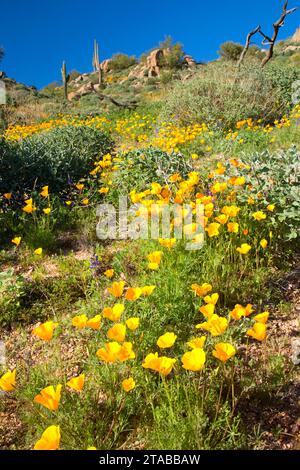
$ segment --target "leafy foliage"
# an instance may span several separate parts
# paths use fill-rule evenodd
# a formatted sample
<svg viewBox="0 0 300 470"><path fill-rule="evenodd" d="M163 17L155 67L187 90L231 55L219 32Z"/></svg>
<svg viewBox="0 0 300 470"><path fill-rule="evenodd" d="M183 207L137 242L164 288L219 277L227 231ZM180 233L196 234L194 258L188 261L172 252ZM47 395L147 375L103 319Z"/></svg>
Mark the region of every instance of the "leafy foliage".
<svg viewBox="0 0 300 470"><path fill-rule="evenodd" d="M174 152L172 153L163 152L162 150L153 148L146 148L130 151L124 154L122 158L122 162L119 165L120 171L118 175L116 176L118 183L117 185L121 194L125 194L132 189L141 189L152 182L155 181L161 184L166 184L170 175L177 173L186 176L192 168L187 157L179 153Z"/></svg>
<svg viewBox="0 0 300 470"><path fill-rule="evenodd" d="M115 71L121 71L127 69L133 65L136 64L136 58L133 56L129 56L126 54L120 53L118 53L113 55L110 62L109 63L109 69Z"/></svg>
<svg viewBox="0 0 300 470"><path fill-rule="evenodd" d="M168 120L175 116L183 123L203 122L210 123L217 127L234 128L237 121L251 118L256 119L260 118L265 123L270 123L289 110L290 104L283 100L282 87L271 78L269 70L263 70L248 63L238 72L236 66L228 63L206 65L191 81L178 83L168 95L161 116L162 121Z"/></svg>
<svg viewBox="0 0 300 470"><path fill-rule="evenodd" d="M251 160L245 158L245 163L250 164L252 177L253 190L257 193L262 195L266 202L272 202L275 206L275 212L272 221L277 235L284 239L289 240L296 239L300 233L300 192L299 188L300 182L299 173L300 175L299 152L295 146L288 150L271 153L267 151L260 153L251 156Z"/></svg>
<svg viewBox="0 0 300 470"><path fill-rule="evenodd" d="M0 180L0 193L19 190L23 192L31 190L37 185L49 185L53 193L64 189L69 180L75 182L86 174L95 158L99 158L111 150L113 142L109 136L95 129L87 127L70 127L57 128L14 143L0 141L0 165L1 169Z"/></svg>
<svg viewBox="0 0 300 470"><path fill-rule="evenodd" d="M242 52L243 48L243 46L238 43L233 42L231 41L227 41L220 46L219 55L226 60L234 61L238 60Z"/></svg>

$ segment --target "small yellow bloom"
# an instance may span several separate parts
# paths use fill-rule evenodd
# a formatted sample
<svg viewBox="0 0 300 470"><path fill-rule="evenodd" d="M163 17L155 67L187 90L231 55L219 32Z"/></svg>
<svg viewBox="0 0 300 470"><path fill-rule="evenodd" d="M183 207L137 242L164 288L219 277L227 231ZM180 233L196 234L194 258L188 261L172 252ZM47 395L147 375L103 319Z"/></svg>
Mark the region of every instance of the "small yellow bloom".
<svg viewBox="0 0 300 470"><path fill-rule="evenodd" d="M54 330L58 325L58 323L54 323L53 321L48 321L36 327L32 330L32 334L39 337L39 338L45 340L43 341L48 341L52 339Z"/></svg>
<svg viewBox="0 0 300 470"><path fill-rule="evenodd" d="M198 348L202 349L204 345L206 340L206 336L203 336L199 337L192 339L188 342L187 343L188 346L193 349Z"/></svg>
<svg viewBox="0 0 300 470"><path fill-rule="evenodd" d="M158 241L160 244L161 245L169 249L175 246L176 242L176 238L164 239L160 238Z"/></svg>
<svg viewBox="0 0 300 470"><path fill-rule="evenodd" d="M224 206L221 211L221 212L229 217L231 217L233 218L237 216L240 210L241 209L236 206L232 205L233 206Z"/></svg>
<svg viewBox="0 0 300 470"><path fill-rule="evenodd" d="M150 296L155 289L157 287L154 285L150 285L152 286L146 286L142 287L143 295L147 297L148 296Z"/></svg>
<svg viewBox="0 0 300 470"><path fill-rule="evenodd" d="M29 213L29 214L34 212L35 210L36 212L36 208L30 204L27 204L22 210L27 213Z"/></svg>
<svg viewBox="0 0 300 470"><path fill-rule="evenodd" d="M11 242L17 246L19 246L21 242L22 238L20 237L16 237L12 239Z"/></svg>
<svg viewBox="0 0 300 470"><path fill-rule="evenodd" d="M51 209L49 206L48 208L44 208L43 211L46 215L49 215L51 211Z"/></svg>
<svg viewBox="0 0 300 470"><path fill-rule="evenodd" d="M225 362L236 354L236 349L229 343L219 343L215 345L215 348L212 355L223 362Z"/></svg>
<svg viewBox="0 0 300 470"><path fill-rule="evenodd" d="M48 186L44 186L42 189L42 191L40 193L41 196L46 198L47 197L49 196L49 190Z"/></svg>
<svg viewBox="0 0 300 470"><path fill-rule="evenodd" d="M72 318L72 325L75 327L79 329L82 329L86 327L87 325L88 318L87 317L85 314L81 314L83 315L79 315Z"/></svg>
<svg viewBox="0 0 300 470"><path fill-rule="evenodd" d="M104 348L100 348L96 353L96 354L99 358L100 359L107 363L113 363L117 361L118 359L118 355L121 349L121 345L119 343L115 342L109 342L111 343L106 343Z"/></svg>
<svg viewBox="0 0 300 470"><path fill-rule="evenodd" d="M199 348L194 348L193 350L185 353L182 357L183 368L187 370L196 372L202 370L204 366L206 359L206 355L203 349Z"/></svg>
<svg viewBox="0 0 300 470"><path fill-rule="evenodd" d="M162 349L164 349L169 348L173 346L176 340L177 336L172 332L168 332L163 335L159 337L156 344Z"/></svg>
<svg viewBox="0 0 300 470"><path fill-rule="evenodd" d="M129 392L134 389L136 384L133 378L134 377L129 377L129 378L122 381L122 387L125 392Z"/></svg>
<svg viewBox="0 0 300 470"><path fill-rule="evenodd" d="M132 348L133 348L133 346L131 342L124 342L121 347L116 358L122 362L127 361L125 360L133 359L136 357L134 352Z"/></svg>
<svg viewBox="0 0 300 470"><path fill-rule="evenodd" d="M83 206L84 205L88 205L89 203L89 199L88 198L84 198L82 201Z"/></svg>
<svg viewBox="0 0 300 470"><path fill-rule="evenodd" d="M266 219L266 215L265 213L261 211L257 211L252 214L252 216L255 220L260 221Z"/></svg>
<svg viewBox="0 0 300 470"><path fill-rule="evenodd" d="M120 320L121 316L124 311L125 308L123 304L115 304L112 308L110 307L104 308L102 313L104 318L108 318L110 320L115 322Z"/></svg>
<svg viewBox="0 0 300 470"><path fill-rule="evenodd" d="M268 245L268 241L266 239L262 239L260 242L260 246L264 249L266 249Z"/></svg>
<svg viewBox="0 0 300 470"><path fill-rule="evenodd" d="M215 222L213 222L209 224L205 229L207 232L210 238L219 235L219 232L220 224Z"/></svg>
<svg viewBox="0 0 300 470"><path fill-rule="evenodd" d="M266 324L258 322L254 324L253 328L249 329L246 334L249 336L250 336L259 341L263 341L265 340L267 336L266 331L267 329Z"/></svg>
<svg viewBox="0 0 300 470"><path fill-rule="evenodd" d="M218 336L225 332L228 326L228 321L225 317L221 317L216 314L214 314L207 320L209 321L196 325L197 330L198 329L203 329L210 332L213 336Z"/></svg>
<svg viewBox="0 0 300 470"><path fill-rule="evenodd" d="M166 376L170 374L176 362L176 359L174 359L164 356L158 357L158 353L152 354L154 353L149 353L146 357L142 365L142 367L153 370L163 375L164 376Z"/></svg>
<svg viewBox="0 0 300 470"><path fill-rule="evenodd" d="M14 390L16 385L16 369L12 370L14 371L10 371L10 370L3 375L0 379L0 388L1 390L6 392L10 392Z"/></svg>
<svg viewBox="0 0 300 470"><path fill-rule="evenodd" d="M72 389L77 391L81 391L83 389L85 378L85 374L82 374L80 375L72 378L65 384Z"/></svg>
<svg viewBox="0 0 300 470"><path fill-rule="evenodd" d="M128 319L127 318L126 323L125 321L126 325L130 330L134 331L139 327L140 321L138 317L132 317Z"/></svg>
<svg viewBox="0 0 300 470"><path fill-rule="evenodd" d="M251 246L249 244L245 243L244 242L241 246L236 248L236 252L237 251L241 254L246 254L251 250Z"/></svg>
<svg viewBox="0 0 300 470"><path fill-rule="evenodd" d="M99 314L90 319L86 322L86 326L95 330L99 330L101 326L101 315Z"/></svg>
<svg viewBox="0 0 300 470"><path fill-rule="evenodd" d="M60 383L55 389L52 385L45 388L37 395L35 396L34 401L34 402L42 405L48 409L52 411L56 411L58 409L61 396L61 392L62 386Z"/></svg>
<svg viewBox="0 0 300 470"><path fill-rule="evenodd" d="M261 313L253 317L253 319L256 321L254 322L266 324L268 320L269 316L269 312L266 311Z"/></svg>
<svg viewBox="0 0 300 470"><path fill-rule="evenodd" d="M97 191L101 194L107 194L109 190L109 188L107 187L103 187Z"/></svg>
<svg viewBox="0 0 300 470"><path fill-rule="evenodd" d="M267 206L267 210L271 212L273 212L275 208L275 205L274 204L270 204Z"/></svg>
<svg viewBox="0 0 300 470"><path fill-rule="evenodd" d="M81 191L83 190L84 186L84 184L79 183L75 185L78 190Z"/></svg>
<svg viewBox="0 0 300 470"><path fill-rule="evenodd" d="M126 300L133 301L137 300L143 293L142 289L138 287L134 288L128 288L128 289L125 296Z"/></svg>
<svg viewBox="0 0 300 470"><path fill-rule="evenodd" d="M68 200L66 202L67 207L68 205L69 207L72 203L72 201Z"/></svg>
<svg viewBox="0 0 300 470"><path fill-rule="evenodd" d="M205 296L204 298L204 302L208 304L211 304L216 305L217 302L219 298L219 294L217 293L213 293L213 294Z"/></svg>
<svg viewBox="0 0 300 470"><path fill-rule="evenodd" d="M234 320L239 320L243 317L246 317L250 315L253 311L252 304L247 304L246 308L239 304L236 304L234 309L230 312L231 316Z"/></svg>
<svg viewBox="0 0 300 470"><path fill-rule="evenodd" d="M196 295L201 297L205 296L212 290L212 286L211 285L207 283L203 283L202 285L194 284L192 284L191 289L193 290Z"/></svg>
<svg viewBox="0 0 300 470"><path fill-rule="evenodd" d="M224 214L220 214L219 216L215 217L215 220L221 224L223 225L227 223L228 219L228 216Z"/></svg>
<svg viewBox="0 0 300 470"><path fill-rule="evenodd" d="M107 333L107 337L111 340L117 341L118 342L122 342L125 340L126 332L126 326L123 324L117 323L109 329Z"/></svg>
<svg viewBox="0 0 300 470"><path fill-rule="evenodd" d="M237 223L231 222L227 224L227 228L229 233L238 233L239 229L239 224Z"/></svg>
<svg viewBox="0 0 300 470"><path fill-rule="evenodd" d="M41 439L37 441L34 447L34 450L56 450L59 448L60 440L60 428L61 427L52 425L47 428L42 435Z"/></svg>
<svg viewBox="0 0 300 470"><path fill-rule="evenodd" d="M113 269L109 269L105 271L104 274L108 279L111 279L114 275L114 271Z"/></svg>
<svg viewBox="0 0 300 470"><path fill-rule="evenodd" d="M10 200L12 197L12 193L4 193L4 195L5 199Z"/></svg>
<svg viewBox="0 0 300 470"><path fill-rule="evenodd" d="M123 293L124 289L125 283L124 281L120 281L118 282L114 282L111 287L110 287L107 289L110 294L117 298L121 297Z"/></svg>
<svg viewBox="0 0 300 470"><path fill-rule="evenodd" d="M159 266L160 263L163 255L163 252L161 251L155 251L147 255L148 262L149 260L150 262L150 264Z"/></svg>
<svg viewBox="0 0 300 470"><path fill-rule="evenodd" d="M209 303L205 305L204 305L199 308L199 311L208 319L214 314L215 304Z"/></svg>
<svg viewBox="0 0 300 470"><path fill-rule="evenodd" d="M38 248L34 250L34 254L38 255L38 256L42 255L43 248L42 250L42 248Z"/></svg>

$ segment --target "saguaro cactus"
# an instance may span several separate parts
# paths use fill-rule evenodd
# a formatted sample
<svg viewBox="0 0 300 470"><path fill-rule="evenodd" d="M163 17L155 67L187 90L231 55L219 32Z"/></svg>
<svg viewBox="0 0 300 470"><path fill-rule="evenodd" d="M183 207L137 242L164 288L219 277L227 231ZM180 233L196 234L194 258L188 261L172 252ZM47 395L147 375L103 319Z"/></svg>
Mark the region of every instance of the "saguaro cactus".
<svg viewBox="0 0 300 470"><path fill-rule="evenodd" d="M61 72L62 76L62 79L64 87L64 97L67 101L68 99L68 84L70 77L71 76L67 74L67 70L66 63L67 62L63 61Z"/></svg>
<svg viewBox="0 0 300 470"><path fill-rule="evenodd" d="M94 49L92 65L95 72L98 71L99 79L99 85L102 86L103 82L103 77L102 70L99 58L99 45L95 39L94 41Z"/></svg>

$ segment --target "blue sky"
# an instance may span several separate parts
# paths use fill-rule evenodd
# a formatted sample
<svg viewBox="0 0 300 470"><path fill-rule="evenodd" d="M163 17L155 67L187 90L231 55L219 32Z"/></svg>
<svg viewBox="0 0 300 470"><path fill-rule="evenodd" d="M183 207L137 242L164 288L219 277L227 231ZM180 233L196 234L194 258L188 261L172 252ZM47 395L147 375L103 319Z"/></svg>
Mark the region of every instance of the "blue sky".
<svg viewBox="0 0 300 470"><path fill-rule="evenodd" d="M1 27L0 32L0 44L5 48L6 56L0 67L10 76L21 82L39 87L60 79L61 62L66 59L69 70L76 69L82 72L90 71L94 37L99 41L101 60L110 57L113 53L122 52L137 56L156 45L168 35L183 43L186 51L200 61L206 61L216 58L219 45L226 40L244 42L246 33L259 23L270 33L272 21L277 19L281 10L282 0L252 0L248 2L241 0L217 0L213 1L191 0L60 0L0 0ZM281 30L279 38L283 39L291 35L300 24L300 9L286 20L286 24ZM297 6L297 0L290 0L290 6Z"/></svg>

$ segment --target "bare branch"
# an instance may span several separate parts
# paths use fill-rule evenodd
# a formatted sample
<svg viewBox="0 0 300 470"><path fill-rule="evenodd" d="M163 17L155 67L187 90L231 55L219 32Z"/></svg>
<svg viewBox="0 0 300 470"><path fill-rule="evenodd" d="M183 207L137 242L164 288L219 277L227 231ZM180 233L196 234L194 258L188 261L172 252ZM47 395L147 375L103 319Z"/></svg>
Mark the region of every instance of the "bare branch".
<svg viewBox="0 0 300 470"><path fill-rule="evenodd" d="M238 61L237 66L239 68L244 59L247 52L250 46L252 36L259 34L263 37L262 45L266 45L270 47L269 48L264 59L262 61L261 66L264 67L267 63L273 56L274 51L274 47L277 39L280 28L285 24L286 17L296 11L298 7L295 7L288 10L288 0L285 0L280 18L273 24L273 33L272 37L267 36L261 29L260 25L252 31L248 33L245 46Z"/></svg>
<svg viewBox="0 0 300 470"><path fill-rule="evenodd" d="M238 61L237 66L239 68L244 59L245 56L250 46L252 36L253 36L260 31L261 28L259 24L255 29L249 32L247 36L245 45L243 50Z"/></svg>

